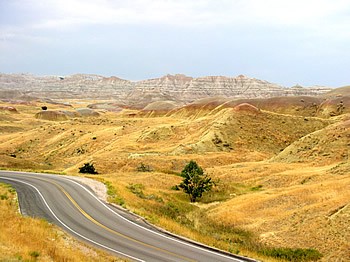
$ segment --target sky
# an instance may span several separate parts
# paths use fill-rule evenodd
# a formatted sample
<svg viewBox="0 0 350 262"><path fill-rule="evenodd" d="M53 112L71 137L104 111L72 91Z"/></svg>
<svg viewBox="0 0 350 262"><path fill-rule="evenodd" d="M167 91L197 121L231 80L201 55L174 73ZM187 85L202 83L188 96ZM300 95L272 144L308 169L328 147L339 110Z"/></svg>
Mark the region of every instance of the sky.
<svg viewBox="0 0 350 262"><path fill-rule="evenodd" d="M116 76L130 80L140 80L158 77L168 74L184 74L194 77L217 75L233 77L241 74L286 86L298 84L305 86L318 85L337 87L350 85L350 0L344 0L99 0L0 0L0 73L29 73L37 75L68 75L78 73L97 74L107 76Z"/></svg>

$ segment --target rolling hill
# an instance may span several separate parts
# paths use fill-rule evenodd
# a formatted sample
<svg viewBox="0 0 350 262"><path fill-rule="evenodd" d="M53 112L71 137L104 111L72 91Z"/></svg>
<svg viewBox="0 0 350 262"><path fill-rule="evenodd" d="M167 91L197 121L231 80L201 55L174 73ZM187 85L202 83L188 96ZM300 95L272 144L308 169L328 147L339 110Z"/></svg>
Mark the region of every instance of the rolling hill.
<svg viewBox="0 0 350 262"><path fill-rule="evenodd" d="M317 249L323 254L322 261L350 260L348 223L350 214L349 203L350 169L349 160L350 122L349 86L316 95L301 94L300 87L295 87L299 93L292 96L278 96L270 97L271 93L261 97L228 97L228 93L221 92L227 83L243 83L238 80L216 77L195 79L183 76L169 76L146 83L140 83L135 94L135 84L116 78L77 75L63 78L42 78L42 84L30 91L26 81L38 81L35 77L24 76L6 81L3 75L1 81L8 87L24 84L24 89L13 92L0 90L3 97L0 103L0 168L79 175L78 170L85 162L93 163L99 174L91 177L108 184L111 200L145 217L151 222L177 233L232 252L248 255L266 261L277 261L258 253L263 248L290 248ZM189 160L196 160L217 183L212 192L205 194L198 203L190 204L184 193L171 189L182 180L178 175ZM88 97L91 81L95 86L95 92L103 82L107 87L106 92L122 82L129 84L130 104L112 99L90 98L75 96L82 91ZM168 95L177 92L177 87L189 85L187 90L197 90L199 86L196 81L209 90L209 83L219 87L214 95L201 93L181 100ZM67 83L67 98L59 97L64 91L58 83ZM261 88L267 82L248 80ZM148 93L148 98L139 102L135 97ZM148 167L147 172L140 172L138 167L142 164ZM68 85L76 85L76 80L81 84L74 92ZM53 85L47 89L42 87L48 83ZM156 90L153 98L152 85ZM276 86L269 90L281 89ZM173 91L164 92L171 87ZM132 106L135 101L140 105ZM57 93L51 93L56 88Z"/></svg>

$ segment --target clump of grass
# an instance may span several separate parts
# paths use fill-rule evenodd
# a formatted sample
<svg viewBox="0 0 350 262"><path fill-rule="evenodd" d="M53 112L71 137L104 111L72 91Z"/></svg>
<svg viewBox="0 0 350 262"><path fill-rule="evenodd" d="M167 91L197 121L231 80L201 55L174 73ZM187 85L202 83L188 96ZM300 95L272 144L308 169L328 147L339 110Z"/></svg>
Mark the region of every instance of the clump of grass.
<svg viewBox="0 0 350 262"><path fill-rule="evenodd" d="M263 185L258 185L253 187L252 186L251 191L260 191L262 189Z"/></svg>
<svg viewBox="0 0 350 262"><path fill-rule="evenodd" d="M40 252L36 251L33 251L29 252L30 257L35 261L37 260L40 255Z"/></svg>
<svg viewBox="0 0 350 262"><path fill-rule="evenodd" d="M225 201L231 198L234 196L245 194L250 192L251 190L252 189L248 186L243 184L234 184L230 185L223 183L219 180L215 181L215 186L210 192L206 192L203 196L198 202L203 203L208 203Z"/></svg>
<svg viewBox="0 0 350 262"><path fill-rule="evenodd" d="M0 199L3 200L7 200L8 198L7 194L2 194L1 196L0 194Z"/></svg>
<svg viewBox="0 0 350 262"><path fill-rule="evenodd" d="M107 189L108 200L111 202L119 205L125 207L125 201L122 197L118 196L117 191L112 185L109 181L104 181L103 183L106 185Z"/></svg>
<svg viewBox="0 0 350 262"><path fill-rule="evenodd" d="M148 195L144 194L143 190L145 189L144 185L142 184L130 184L127 188L134 194L140 198L142 199L153 200L157 201L158 202L163 202L163 199L160 197L153 194Z"/></svg>
<svg viewBox="0 0 350 262"><path fill-rule="evenodd" d="M145 196L143 192L144 188L145 188L143 184L131 184L128 186L127 187L132 193L141 198L145 198Z"/></svg>
<svg viewBox="0 0 350 262"><path fill-rule="evenodd" d="M165 216L181 224L181 225L185 225L189 227L193 228L193 221L187 217L187 214L193 210L193 208L191 205L187 205L176 202L170 201L163 205L158 208L158 211L161 216Z"/></svg>
<svg viewBox="0 0 350 262"><path fill-rule="evenodd" d="M145 163L139 163L141 164L137 167L137 171L140 172L151 172L151 167L148 165L143 164Z"/></svg>
<svg viewBox="0 0 350 262"><path fill-rule="evenodd" d="M299 248L295 249L289 248L266 248L258 251L259 253L264 255L267 256L285 260L290 261L316 261L322 258L322 254L318 251L314 249L303 249Z"/></svg>

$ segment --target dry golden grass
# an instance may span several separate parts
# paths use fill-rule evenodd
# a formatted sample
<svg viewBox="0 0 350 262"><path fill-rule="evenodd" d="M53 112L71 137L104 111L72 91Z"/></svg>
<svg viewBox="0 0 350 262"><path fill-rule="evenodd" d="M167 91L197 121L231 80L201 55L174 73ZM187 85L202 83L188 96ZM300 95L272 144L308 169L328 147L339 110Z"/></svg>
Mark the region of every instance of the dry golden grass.
<svg viewBox="0 0 350 262"><path fill-rule="evenodd" d="M65 233L56 226L49 223L43 220L26 217L22 217L18 212L16 199L16 195L13 189L6 185L0 183L0 261L78 261L123 261L116 258L101 251L88 246L77 241Z"/></svg>
<svg viewBox="0 0 350 262"><path fill-rule="evenodd" d="M271 173L257 172L262 165L255 163L249 165L249 169L245 167L237 167L227 168L221 173L225 176L233 175L233 179L239 180L239 173L244 173L246 181L251 181L262 186L259 191L234 197L230 200L210 210L209 215L215 220L219 220L228 225L246 228L258 234L261 241L273 246L287 246L297 248L309 247L317 249L324 254L324 261L330 261L340 257L346 261L350 259L350 247L349 243L350 235L349 227L350 209L349 203L350 197L349 187L350 183L350 177L349 173L334 175L331 171L334 166L317 167L293 166L294 169L280 170L287 165L275 164L265 164L266 172Z"/></svg>
<svg viewBox="0 0 350 262"><path fill-rule="evenodd" d="M151 222L179 234L232 252L272 261L255 253L254 248L261 244L275 247L314 248L322 252L324 261L331 261L339 259L350 260L349 247L349 203L350 169L348 161L349 149L349 127L347 123L348 115L326 120L318 118L294 116L263 111L258 114L235 111L229 108L196 109L194 114L187 108L165 116L150 117L126 110L118 114L101 112L100 118L75 118L64 121L50 121L34 119L42 104L16 106L20 114L0 113L0 166L4 168L56 172L76 175L83 163L92 162L100 174L92 177L109 183L114 189L114 201L145 217ZM205 195L199 204L191 204L182 192L170 189L182 179L177 175L190 159L197 161L218 183L212 192ZM138 172L137 167L142 163L149 165L153 172ZM73 101L76 108L88 105L90 101ZM58 105L49 105L52 110L63 109Z"/></svg>

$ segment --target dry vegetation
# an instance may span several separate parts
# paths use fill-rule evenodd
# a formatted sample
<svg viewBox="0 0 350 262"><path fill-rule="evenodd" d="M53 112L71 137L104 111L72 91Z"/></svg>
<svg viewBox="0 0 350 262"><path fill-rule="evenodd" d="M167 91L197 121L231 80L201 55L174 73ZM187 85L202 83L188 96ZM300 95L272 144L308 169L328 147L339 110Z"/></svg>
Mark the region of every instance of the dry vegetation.
<svg viewBox="0 0 350 262"><path fill-rule="evenodd" d="M282 112L276 113L276 100L270 112L266 101L263 110L249 105L239 106L227 104L196 104L167 112L124 110L120 112L99 111L100 117L78 117L74 113L74 108L80 108L99 101L70 101L73 107L63 109L73 112L66 120L54 117L50 120L35 117L43 104L15 105L18 112L0 111L0 164L1 168L54 172L78 175L79 168L86 162L93 163L99 174L91 177L107 184L111 201L121 205L145 217L151 222L179 234L232 252L259 258L265 261L275 261L263 255L274 248L313 249L322 252L322 261L350 261L350 255L350 205L350 172L349 157L350 135L349 114L323 118L309 108L302 113L293 106L289 112L285 107ZM171 189L182 180L177 174L191 159L196 160L217 182L217 186L196 204L190 204L185 193ZM48 105L50 110L63 110L61 105ZM144 172L139 168L142 163L150 168ZM9 235L2 240L14 245ZM14 250L9 249L8 255L15 256ZM6 207L8 202L1 202L1 208ZM5 103L0 106L9 106Z"/></svg>
<svg viewBox="0 0 350 262"><path fill-rule="evenodd" d="M22 217L18 212L18 207L16 197L15 190L9 186L4 184L0 184L0 261L90 261L121 261L99 250L93 248L81 243L69 236L56 226L49 223L43 220L26 217Z"/></svg>

